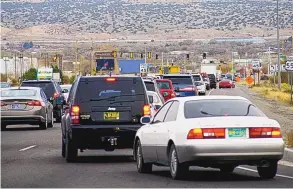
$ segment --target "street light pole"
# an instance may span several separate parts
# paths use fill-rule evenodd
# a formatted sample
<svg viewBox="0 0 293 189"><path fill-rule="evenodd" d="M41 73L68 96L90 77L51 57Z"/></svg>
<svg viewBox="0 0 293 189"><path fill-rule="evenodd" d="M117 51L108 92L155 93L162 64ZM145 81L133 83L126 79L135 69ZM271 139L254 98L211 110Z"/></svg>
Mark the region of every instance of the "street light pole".
<svg viewBox="0 0 293 189"><path fill-rule="evenodd" d="M279 34L279 0L277 0L277 37L278 53L278 89L281 90L281 72L280 57L280 41L279 37L280 39Z"/></svg>
<svg viewBox="0 0 293 189"><path fill-rule="evenodd" d="M9 61L8 57L4 57L5 64L5 68L6 72L5 70L6 74L6 82L8 82L8 73L7 62Z"/></svg>

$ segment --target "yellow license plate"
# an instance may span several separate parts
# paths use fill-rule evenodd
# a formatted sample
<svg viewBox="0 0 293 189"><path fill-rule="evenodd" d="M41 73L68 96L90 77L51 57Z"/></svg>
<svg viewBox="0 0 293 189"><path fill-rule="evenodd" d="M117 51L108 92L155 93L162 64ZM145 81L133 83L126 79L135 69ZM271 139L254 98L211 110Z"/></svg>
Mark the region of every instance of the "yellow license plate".
<svg viewBox="0 0 293 189"><path fill-rule="evenodd" d="M104 120L119 120L119 112L104 112Z"/></svg>

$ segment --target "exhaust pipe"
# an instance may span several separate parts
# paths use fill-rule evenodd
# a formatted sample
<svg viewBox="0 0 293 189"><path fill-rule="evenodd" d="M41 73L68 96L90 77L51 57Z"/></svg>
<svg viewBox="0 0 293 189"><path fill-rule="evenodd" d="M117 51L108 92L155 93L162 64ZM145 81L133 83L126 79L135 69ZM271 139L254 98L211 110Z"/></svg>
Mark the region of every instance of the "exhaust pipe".
<svg viewBox="0 0 293 189"><path fill-rule="evenodd" d="M259 167L269 167L270 165L270 163L266 160L261 160L260 165L259 163Z"/></svg>

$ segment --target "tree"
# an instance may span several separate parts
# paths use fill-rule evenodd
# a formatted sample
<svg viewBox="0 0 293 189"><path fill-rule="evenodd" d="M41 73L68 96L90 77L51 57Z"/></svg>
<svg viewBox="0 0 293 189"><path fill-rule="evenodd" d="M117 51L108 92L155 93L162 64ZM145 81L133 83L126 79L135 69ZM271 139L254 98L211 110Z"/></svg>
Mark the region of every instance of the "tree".
<svg viewBox="0 0 293 189"><path fill-rule="evenodd" d="M24 79L29 80L36 80L37 78L37 70L35 68L31 68L26 72L25 72L22 78L20 79L22 80L26 80Z"/></svg>
<svg viewBox="0 0 293 189"><path fill-rule="evenodd" d="M73 76L71 76L70 79L70 84L71 84L75 81L76 77L75 75Z"/></svg>
<svg viewBox="0 0 293 189"><path fill-rule="evenodd" d="M69 84L70 82L70 78L66 75L65 74L62 78L62 82L65 84Z"/></svg>
<svg viewBox="0 0 293 189"><path fill-rule="evenodd" d="M1 82L6 82L7 80L6 74L1 74Z"/></svg>

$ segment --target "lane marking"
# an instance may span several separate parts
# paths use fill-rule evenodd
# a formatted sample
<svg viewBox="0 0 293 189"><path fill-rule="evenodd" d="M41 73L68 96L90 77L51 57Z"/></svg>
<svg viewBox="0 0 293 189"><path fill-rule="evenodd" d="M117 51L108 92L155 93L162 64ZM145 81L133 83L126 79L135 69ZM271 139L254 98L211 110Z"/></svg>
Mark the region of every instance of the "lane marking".
<svg viewBox="0 0 293 189"><path fill-rule="evenodd" d="M258 173L258 171L253 169L242 167L238 167L236 168L244 170ZM276 174L276 176L290 179L293 179L293 177L284 175Z"/></svg>
<svg viewBox="0 0 293 189"><path fill-rule="evenodd" d="M211 89L208 94L208 96L209 96L214 89Z"/></svg>
<svg viewBox="0 0 293 189"><path fill-rule="evenodd" d="M27 147L19 150L19 151L23 151L36 147L36 145L32 145L32 146Z"/></svg>

